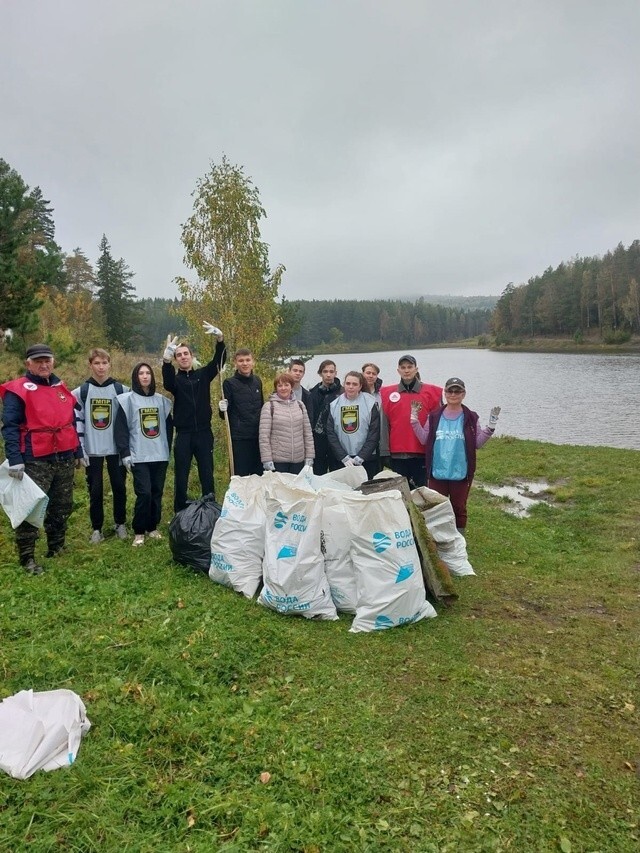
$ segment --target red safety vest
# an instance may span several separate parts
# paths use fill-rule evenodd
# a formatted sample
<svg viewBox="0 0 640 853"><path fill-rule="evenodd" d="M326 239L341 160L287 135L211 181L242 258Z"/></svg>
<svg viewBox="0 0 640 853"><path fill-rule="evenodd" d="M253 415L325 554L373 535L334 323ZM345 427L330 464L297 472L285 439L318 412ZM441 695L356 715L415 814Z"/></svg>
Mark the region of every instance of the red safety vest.
<svg viewBox="0 0 640 853"><path fill-rule="evenodd" d="M30 435L33 456L37 458L67 451L75 451L80 444L74 423L74 414L75 398L63 383L52 385L43 385L35 383L25 377L2 384L0 394L3 398L7 390L14 393L23 401L25 408L25 423L20 426L20 449L24 454L26 447L26 434Z"/></svg>
<svg viewBox="0 0 640 853"><path fill-rule="evenodd" d="M424 454L424 448L416 437L411 426L410 418L411 412L411 402L415 400L423 404L418 416L420 422L423 426L429 412L441 405L442 388L424 383L419 383L416 391L408 392L401 389L402 385L385 386L380 389L383 410L389 426L389 448L391 453L408 453L419 455Z"/></svg>

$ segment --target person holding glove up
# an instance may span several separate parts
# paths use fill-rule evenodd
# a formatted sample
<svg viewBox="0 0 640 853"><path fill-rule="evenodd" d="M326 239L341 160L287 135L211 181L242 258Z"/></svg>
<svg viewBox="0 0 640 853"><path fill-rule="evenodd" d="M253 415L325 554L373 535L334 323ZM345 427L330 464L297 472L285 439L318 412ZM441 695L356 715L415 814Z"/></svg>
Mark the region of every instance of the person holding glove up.
<svg viewBox="0 0 640 853"><path fill-rule="evenodd" d="M364 465L368 479L372 479L379 467L376 457L376 453L380 437L380 411L378 402L372 394L363 392L364 378L358 371L350 371L345 376L343 384L345 391L330 404L327 422L327 436L329 447L333 455L345 467Z"/></svg>
<svg viewBox="0 0 640 853"><path fill-rule="evenodd" d="M454 377L447 380L444 387L446 404L431 412L423 427L418 418L419 404L412 403L410 418L412 428L419 441L425 446L428 487L450 498L456 520L456 525L460 533L464 534L467 522L467 499L476 468L476 450L483 446L493 435L501 409L497 406L491 409L488 426L480 427L478 414L467 407L462 402L466 394L465 384L461 379Z"/></svg>
<svg viewBox="0 0 640 853"><path fill-rule="evenodd" d="M175 431L174 454L174 511L178 512L187 505L187 487L192 460L195 456L202 495L215 494L213 452L214 441L211 426L212 411L210 397L210 384L223 367L227 355L222 331L211 323L202 322L206 334L215 336L217 341L212 359L202 367L195 368L193 351L190 346L169 334L163 354L162 374L164 389L174 396L173 419ZM173 365L174 358L178 368L177 373Z"/></svg>

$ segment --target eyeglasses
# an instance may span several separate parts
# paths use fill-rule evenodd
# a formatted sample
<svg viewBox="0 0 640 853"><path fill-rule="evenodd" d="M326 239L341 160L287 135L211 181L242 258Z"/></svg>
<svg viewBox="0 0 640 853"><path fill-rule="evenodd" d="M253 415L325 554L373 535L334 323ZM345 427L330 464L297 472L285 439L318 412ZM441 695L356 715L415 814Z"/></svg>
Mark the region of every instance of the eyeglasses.
<svg viewBox="0 0 640 853"><path fill-rule="evenodd" d="M445 393L450 394L454 394L463 393L464 391L465 390L458 386L452 386L452 387L445 389Z"/></svg>

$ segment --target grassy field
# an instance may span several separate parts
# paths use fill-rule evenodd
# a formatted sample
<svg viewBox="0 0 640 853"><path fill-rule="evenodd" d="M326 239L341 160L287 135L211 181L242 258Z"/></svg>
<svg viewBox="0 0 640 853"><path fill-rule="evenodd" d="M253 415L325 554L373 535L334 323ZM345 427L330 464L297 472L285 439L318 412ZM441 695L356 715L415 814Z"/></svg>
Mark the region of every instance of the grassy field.
<svg viewBox="0 0 640 853"><path fill-rule="evenodd" d="M632 451L565 447L498 437L480 453L478 478L499 485L518 477L549 480L552 500L521 520L504 513L501 501L476 488L470 500L469 553L478 577L456 580L460 601L433 620L374 634L349 635L350 618L318 623L276 615L172 563L166 539L136 550L112 538L90 547L86 491L79 474L67 556L51 561L43 577L28 577L16 566L10 528L4 516L0 523L0 664L3 697L23 689L71 688L83 697L92 725L73 767L19 781L0 776L0 849L10 851L426 851L635 851L639 848L640 756L638 681L640 666L640 453ZM166 492L168 522L171 487Z"/></svg>

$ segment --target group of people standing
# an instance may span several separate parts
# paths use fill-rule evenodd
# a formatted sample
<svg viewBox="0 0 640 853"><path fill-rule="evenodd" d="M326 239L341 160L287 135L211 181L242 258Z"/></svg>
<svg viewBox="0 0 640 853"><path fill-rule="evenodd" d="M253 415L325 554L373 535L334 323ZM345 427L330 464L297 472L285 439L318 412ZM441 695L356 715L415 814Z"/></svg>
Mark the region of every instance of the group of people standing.
<svg viewBox="0 0 640 853"><path fill-rule="evenodd" d="M21 480L26 472L50 497L44 524L49 558L63 551L76 467L86 468L93 545L104 540L104 468L106 464L113 500L114 534L126 541L126 473L131 474L136 498L132 521L134 548L144 544L145 538L159 539L162 498L172 444L174 455L174 512L185 508L190 467L195 457L202 495L214 493L211 383L224 367L226 352L222 330L205 321L205 332L217 337L213 358L204 366L197 365L191 346L169 335L163 351L162 376L165 390L173 396L173 402L157 391L153 367L143 360L134 366L129 387L110 377L111 360L108 351L95 347L89 354L90 377L71 393L54 372L54 354L46 343L28 347L25 376L0 385L4 405L2 431L10 476ZM421 381L415 356L403 355L398 361L399 384L382 386L377 365L366 362L360 371L348 371L341 384L334 361L325 358L318 367L319 382L309 390L303 387L305 361L296 358L276 378L266 403L251 350L239 348L234 355L234 373L223 382L218 414L227 421L233 472L240 477L270 471L299 473L306 464L318 475L349 466L362 466L370 479L386 466L408 479L413 487L427 485L450 498L460 531L466 527L466 501L475 469L475 452L492 436L501 409L493 408L487 427L480 428L478 415L463 405L466 387L460 378L448 379L444 388ZM24 521L15 531L19 562L32 575L44 571L35 558L37 528Z"/></svg>

